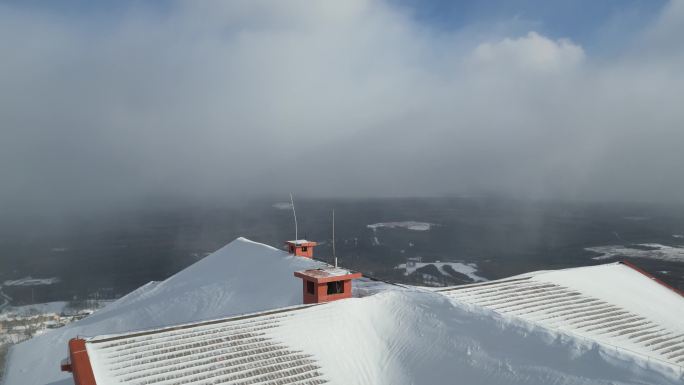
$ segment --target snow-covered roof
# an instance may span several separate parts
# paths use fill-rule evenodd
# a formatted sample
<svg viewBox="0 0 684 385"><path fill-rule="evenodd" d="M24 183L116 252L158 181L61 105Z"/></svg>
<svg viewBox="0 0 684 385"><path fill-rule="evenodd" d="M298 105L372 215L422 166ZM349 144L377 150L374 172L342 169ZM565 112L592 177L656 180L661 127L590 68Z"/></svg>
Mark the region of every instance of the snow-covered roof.
<svg viewBox="0 0 684 385"><path fill-rule="evenodd" d="M298 246L301 245L307 245L316 244L316 242L311 241L304 239L300 239L296 240L290 240L285 242L287 243L294 244Z"/></svg>
<svg viewBox="0 0 684 385"><path fill-rule="evenodd" d="M481 284L448 288L439 292L455 300L484 307L505 315L517 317L534 324L571 334L609 346L639 354L647 358L676 366L684 367L684 299L679 293L660 284L633 268L620 262L603 265L527 274L519 278L503 280Z"/></svg>
<svg viewBox="0 0 684 385"><path fill-rule="evenodd" d="M334 279L339 280L339 277L352 278L359 278L361 274L343 268L327 267L329 268L310 269L302 271L296 272L295 276L301 277L304 276L312 278L320 282L325 282L330 281Z"/></svg>
<svg viewBox="0 0 684 385"><path fill-rule="evenodd" d="M327 267L325 263L307 258L294 256L282 250L242 238L238 238L222 248L183 270L161 282L150 282L84 319L15 345L11 348L3 385L57 385L61 379L64 385L73 383L69 374L60 372L55 363L66 357L68 339L78 336L92 336L155 328L163 326L206 320L302 304L302 281L293 276L294 271ZM354 296L370 295L379 291L397 287L365 278L354 280ZM259 272L258 278L254 274L255 270Z"/></svg>
<svg viewBox="0 0 684 385"><path fill-rule="evenodd" d="M363 278L354 281L355 298L312 306L302 306L302 282L292 276L295 271L325 267L325 263L290 255L283 251L241 238L164 281L146 285L85 319L17 345L11 351L5 385L72 385L70 375L58 372L59 361L66 356L67 339L88 335L86 347L99 385L130 384L206 384L224 381L235 383L277 383L426 384L458 381L468 384L680 384L684 378L676 356L668 358L676 350L682 337L678 320L684 319L684 300L647 277L623 265L614 264L557 271L533 273L511 279L451 288L437 292L415 287L402 288ZM642 341L634 334L618 334L627 330L654 338ZM636 332L640 326L641 318L654 325ZM630 327L608 331L622 325L620 316ZM255 279L252 272L257 271L268 276Z"/></svg>
<svg viewBox="0 0 684 385"><path fill-rule="evenodd" d="M372 296L307 307L300 307L145 332L90 338L86 346L98 384L212 384L217 383L264 384L430 384L451 383L455 379L464 384L517 384L521 385L574 384L677 384L680 380L676 372L654 370L648 363L631 355L601 350L589 342L571 338L561 340L549 334L546 329L508 322L480 308L461 306L437 293L419 290L385 291Z"/></svg>

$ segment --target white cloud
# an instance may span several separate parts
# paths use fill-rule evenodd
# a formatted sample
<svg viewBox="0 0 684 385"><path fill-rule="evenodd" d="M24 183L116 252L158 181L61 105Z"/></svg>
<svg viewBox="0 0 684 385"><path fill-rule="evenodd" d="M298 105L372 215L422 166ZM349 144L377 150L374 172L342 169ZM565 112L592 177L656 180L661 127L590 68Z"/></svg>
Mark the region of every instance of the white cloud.
<svg viewBox="0 0 684 385"><path fill-rule="evenodd" d="M560 39L555 41L531 31L526 36L517 38L506 38L500 41L492 43L483 43L477 46L473 55L473 59L476 65L494 66L513 66L519 69L524 70L547 72L553 72L573 69L582 64L585 58L584 50L578 45L566 39Z"/></svg>
<svg viewBox="0 0 684 385"><path fill-rule="evenodd" d="M7 53L0 62L0 177L3 181L0 204L61 205L132 199L146 194L213 195L221 198L257 192L299 191L314 194L359 195L410 195L492 191L547 197L681 201L684 190L679 168L684 157L675 144L682 143L684 86L679 70L684 64L680 55L673 55L673 37L651 31L632 47L649 42L649 56L627 51L623 56L595 60L576 42L535 34L499 38L463 31L437 31L412 20L406 13L385 3L361 0L338 2L181 2L162 12L136 8L105 26L47 13L30 13L5 5L0 10L0 48ZM680 7L670 6L652 30L666 29ZM314 182L303 184L291 174L309 173Z"/></svg>

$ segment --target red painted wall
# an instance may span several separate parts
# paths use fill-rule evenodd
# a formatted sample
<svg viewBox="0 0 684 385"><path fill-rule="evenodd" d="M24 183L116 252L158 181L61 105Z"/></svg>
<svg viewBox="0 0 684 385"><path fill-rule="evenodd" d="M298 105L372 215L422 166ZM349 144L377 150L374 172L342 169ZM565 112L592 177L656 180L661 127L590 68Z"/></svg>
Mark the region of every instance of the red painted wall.
<svg viewBox="0 0 684 385"><path fill-rule="evenodd" d="M303 246L301 245L296 245L289 243L287 243L289 253L298 256L309 258L313 258L313 249L315 244L313 245L307 245ZM303 250L303 247L306 247L306 251Z"/></svg>
<svg viewBox="0 0 684 385"><path fill-rule="evenodd" d="M95 379L87 352L85 342L85 340L76 338L72 338L68 343L69 349L69 353L71 364L72 373L75 385L97 385Z"/></svg>
<svg viewBox="0 0 684 385"><path fill-rule="evenodd" d="M308 293L307 288L307 280L303 278L303 303L306 304L328 302L352 297L352 284L351 280L343 280L344 292L339 294L335 294L327 295L327 283L314 283L314 294Z"/></svg>

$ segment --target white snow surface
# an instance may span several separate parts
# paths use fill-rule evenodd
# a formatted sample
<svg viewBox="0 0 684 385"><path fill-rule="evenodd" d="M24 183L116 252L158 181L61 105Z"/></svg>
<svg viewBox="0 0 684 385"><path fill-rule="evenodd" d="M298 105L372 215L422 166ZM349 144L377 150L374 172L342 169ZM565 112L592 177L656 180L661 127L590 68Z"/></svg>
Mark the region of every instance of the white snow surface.
<svg viewBox="0 0 684 385"><path fill-rule="evenodd" d="M60 282L60 279L55 277L47 278L32 278L31 276L15 280L8 280L4 281L3 286L30 286L51 285Z"/></svg>
<svg viewBox="0 0 684 385"><path fill-rule="evenodd" d="M291 210L292 208L292 206L290 202L277 202L273 204L272 207L281 210Z"/></svg>
<svg viewBox="0 0 684 385"><path fill-rule="evenodd" d="M403 221L401 222L388 222L378 223L367 225L367 227L375 231L378 228L404 228L409 230L418 231L426 231L430 230L432 226L436 225L432 223L412 221Z"/></svg>
<svg viewBox="0 0 684 385"><path fill-rule="evenodd" d="M4 309L0 313L0 320L12 318L29 316L35 314L45 315L46 314L59 314L63 312L68 303L63 301L57 301L55 302L41 303L32 305L14 306L10 306Z"/></svg>
<svg viewBox="0 0 684 385"><path fill-rule="evenodd" d="M354 281L354 294L359 297L317 306L291 310L276 318L263 315L264 328L255 331L264 345L285 353L281 358L300 366L292 371L293 378L310 374L334 384L436 384L440 383L495 384L681 384L684 379L680 368L648 358L649 347L625 342L622 349L614 349L612 343L623 343L596 333L578 333L569 325L557 327L528 311L519 314L497 306L488 296L501 294L504 302L525 305L527 300L540 298L539 287L554 287L550 301L559 293L578 292L573 299L592 298L647 317L663 330L684 332L680 325L684 315L684 299L624 265L610 264L601 266L531 274L513 281L471 285L435 292L414 288L399 289L395 286L363 279ZM67 340L72 337L107 335L244 314L301 304L302 282L292 276L294 271L322 267L323 263L291 255L274 248L240 238L164 281L147 284L87 318L14 346L10 354L4 385L71 385L70 374L59 373L59 361L67 355ZM99 385L114 385L131 376L124 367L115 370L116 357L98 350L98 344L88 344ZM198 369L183 363L156 373L185 376L181 383L203 383L190 371ZM155 371L143 361L148 349L159 349L141 342L132 345L131 358L143 352L143 359L135 376L144 376ZM282 375L290 372L288 368L265 361L248 361L247 365L264 363ZM177 344L200 342L169 335L168 343ZM673 339L667 349L678 346L679 340ZM206 365L222 365L220 359ZM643 349L635 353L625 348ZM519 282L528 288L514 287Z"/></svg>
<svg viewBox="0 0 684 385"><path fill-rule="evenodd" d="M532 280L557 284L577 291L585 295L594 297L611 304L619 306L632 312L640 314L655 321L662 327L679 332L676 334L684 334L684 298L680 295L664 286L655 283L637 271L625 265L618 263L553 271L534 276Z"/></svg>
<svg viewBox="0 0 684 385"><path fill-rule="evenodd" d="M207 381L228 381L239 376L240 380L266 384L266 378L286 384L320 380L335 384L428 384L457 383L476 385L622 384L677 384L680 380L675 373L658 370L647 363L629 355L621 356L588 342L552 333L545 329L511 321L479 308L459 305L438 294L417 290L383 292L370 297L350 299L273 315L269 314L212 325L201 325L181 330L160 331L151 335L124 337L124 341L98 342L97 338L90 341L87 347L99 385L115 385L132 376L141 382L169 379L185 384L201 384ZM257 341L251 342L243 337L241 360L233 357L236 352L224 341L236 341L240 334L248 334ZM164 350L189 352L198 349L178 362L173 354L161 361L146 361L146 357L163 357Z"/></svg>
<svg viewBox="0 0 684 385"><path fill-rule="evenodd" d="M443 268L448 265L456 271L467 276L472 279L473 282L478 282L487 281L487 279L476 274L478 270L477 265L473 263L451 262L415 262L411 264L404 263L398 265L394 268L405 270L405 275L409 275L413 273L418 269L430 265L434 265L440 272L442 274L446 276L450 276L449 272Z"/></svg>
<svg viewBox="0 0 684 385"><path fill-rule="evenodd" d="M222 317L300 304L302 300L302 282L293 275L294 271L324 267L324 263L305 258L293 256L284 251L242 238L238 239L162 282L152 282L119 299L86 318L11 347L4 385L43 385L62 380L64 384L71 384L71 375L59 372L59 361L67 355L67 341L76 336L91 336L152 328L169 325ZM383 284L365 280L356 280L354 290L362 295L368 295L382 288Z"/></svg>
<svg viewBox="0 0 684 385"><path fill-rule="evenodd" d="M620 262L602 265L527 274L482 285L472 285L444 289L439 292L459 302L477 305L494 311L500 314L554 331L571 335L581 340L593 341L621 353L637 355L649 361L672 367L675 371L684 372L684 297Z"/></svg>
<svg viewBox="0 0 684 385"><path fill-rule="evenodd" d="M645 243L636 245L646 248L644 250L620 245L615 245L591 247L584 249L593 252L599 253L602 255L592 258L596 260L601 260L622 257L626 257L652 259L662 260L676 262L684 262L684 247L669 246L655 243Z"/></svg>

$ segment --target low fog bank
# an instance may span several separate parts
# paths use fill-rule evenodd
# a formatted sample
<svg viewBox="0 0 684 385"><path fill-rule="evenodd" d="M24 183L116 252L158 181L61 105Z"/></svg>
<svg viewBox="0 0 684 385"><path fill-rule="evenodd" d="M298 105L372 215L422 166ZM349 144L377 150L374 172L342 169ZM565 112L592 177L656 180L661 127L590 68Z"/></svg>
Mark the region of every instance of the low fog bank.
<svg viewBox="0 0 684 385"><path fill-rule="evenodd" d="M684 98L683 51L684 2L674 1L637 33L631 33L619 53L602 55L562 36L546 36L516 19L493 28L482 25L443 30L418 22L409 9L388 3L359 0L340 2L179 2L161 10L134 4L104 23L57 12L0 3L0 50L7 53L0 62L0 214L52 214L176 203L238 202L258 195L295 193L321 197L424 196L496 194L518 198L581 201L626 201L684 204L682 105Z"/></svg>

